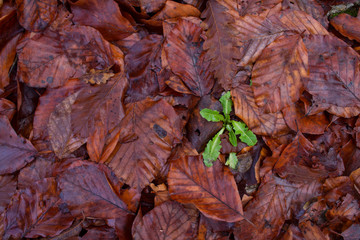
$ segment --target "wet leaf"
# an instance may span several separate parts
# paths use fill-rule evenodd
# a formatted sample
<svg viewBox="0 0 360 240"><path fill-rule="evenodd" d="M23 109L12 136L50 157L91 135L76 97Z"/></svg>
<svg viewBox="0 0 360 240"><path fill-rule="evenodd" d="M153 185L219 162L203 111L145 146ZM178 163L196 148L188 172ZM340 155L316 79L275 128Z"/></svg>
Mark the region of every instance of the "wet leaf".
<svg viewBox="0 0 360 240"><path fill-rule="evenodd" d="M227 92L223 95L222 96L219 100L221 103L223 108L223 112L225 115L229 115L231 113L232 109L233 103L231 99L231 94L229 90L228 92Z"/></svg>
<svg viewBox="0 0 360 240"><path fill-rule="evenodd" d="M105 218L109 219L112 218L125 217L133 214L128 208L127 204L120 198L119 184L111 174L110 170L103 165L98 165L87 162L78 162L78 166L76 165L70 166L60 177L59 182L59 186L61 190L61 198L66 203L69 210L71 211L72 215L80 217L84 214L85 216L97 218Z"/></svg>
<svg viewBox="0 0 360 240"><path fill-rule="evenodd" d="M145 100L127 105L124 119L120 122L120 139L114 151L107 161L109 166L120 179L138 190L142 189L149 184L164 165L170 155L173 146L182 139L181 122L172 106L164 100L156 101L145 99Z"/></svg>
<svg viewBox="0 0 360 240"><path fill-rule="evenodd" d="M123 16L118 5L115 1L111 0L95 1L97 0L82 0L78 1L69 1L71 8L71 10L74 15L74 22L80 25L90 26L96 28L103 36L103 37L109 41L114 41L126 38L126 37L131 35L135 30L128 19Z"/></svg>
<svg viewBox="0 0 360 240"><path fill-rule="evenodd" d="M236 121L233 120L232 123L236 135L240 134L240 140L245 143L249 145L247 146L252 146L256 144L257 142L256 136L252 131L248 129L244 123Z"/></svg>
<svg viewBox="0 0 360 240"><path fill-rule="evenodd" d="M277 112L285 107L290 105L298 100L302 91L302 79L308 77L309 72L308 67L308 57L307 50L300 36L298 35L291 36L282 36L277 39L266 48L264 50L258 59L254 66L252 74L252 90L253 88L256 104L260 107L264 107L265 111L270 112Z"/></svg>
<svg viewBox="0 0 360 240"><path fill-rule="evenodd" d="M142 100L149 96L155 95L159 89L158 81L157 81L161 68L161 46L163 38L159 35L151 34L141 40L132 46L129 51L125 58L125 68L129 81L129 87L127 93L127 102L132 102Z"/></svg>
<svg viewBox="0 0 360 240"><path fill-rule="evenodd" d="M11 198L14 194L16 190L16 180L14 176L6 175L2 176L0 176L0 210L1 212L5 212L6 207L7 207L11 200Z"/></svg>
<svg viewBox="0 0 360 240"><path fill-rule="evenodd" d="M313 95L314 102L319 105L323 106L327 111L341 117L349 117L358 115L360 103L359 93L360 74L358 66L359 66L359 55L352 49L336 38L328 36L315 36L317 37L310 38L309 47L316 45L319 47L311 49L313 52L309 53L309 65L310 73L309 78L304 85L307 91Z"/></svg>
<svg viewBox="0 0 360 240"><path fill-rule="evenodd" d="M18 16L19 23L28 31L39 32L45 29L55 18L57 14L57 0L16 0Z"/></svg>
<svg viewBox="0 0 360 240"><path fill-rule="evenodd" d="M31 187L20 190L13 196L12 201L6 212L5 223L5 231L4 238L7 239L11 236L15 238L23 238L50 237L58 235L61 232L71 226L74 217L69 213L64 213L60 210L61 206L61 201L58 195L56 182L54 178L45 178L34 183Z"/></svg>
<svg viewBox="0 0 360 240"><path fill-rule="evenodd" d="M162 239L186 239L186 234L191 226L190 218L181 204L172 201L168 201L156 207L142 217L137 216L141 218L137 223L135 223L132 230L134 239L147 239L151 240ZM155 222L154 219L158 219Z"/></svg>
<svg viewBox="0 0 360 240"><path fill-rule="evenodd" d="M166 40L164 43L164 49L166 53L166 57L169 65L173 73L175 73L184 83L193 94L200 97L209 93L214 83L209 66L209 61L205 60L202 50L202 41L201 36L202 32L202 28L192 22L185 20L180 20L168 35Z"/></svg>
<svg viewBox="0 0 360 240"><path fill-rule="evenodd" d="M236 239L248 238L255 239L267 239L271 238L279 233L286 219L288 219L291 213L296 214L308 200L320 194L320 189L321 185L319 181L313 179L296 181L289 181L273 176L268 176L264 183L260 186L254 198L246 206L244 212L246 217L255 224L255 227L244 221L238 223L234 234Z"/></svg>
<svg viewBox="0 0 360 240"><path fill-rule="evenodd" d="M287 132L288 129L284 120L282 113L266 113L256 105L253 93L250 86L242 85L240 87L236 88L231 91L231 95L234 103L235 114L247 125L252 132L258 135L262 135L273 136L280 135Z"/></svg>
<svg viewBox="0 0 360 240"><path fill-rule="evenodd" d="M4 115L8 117L9 121L11 121L13 117L16 112L16 107L14 103L6 99L2 98L0 100L0 115Z"/></svg>
<svg viewBox="0 0 360 240"><path fill-rule="evenodd" d="M169 190L171 198L182 203L192 203L206 216L213 219L222 221L233 222L239 221L243 219L243 214L241 201L233 176L228 168L224 168L218 160L212 167L206 167L203 163L202 157L198 156L194 157L190 156L186 156L179 159L171 164L168 178Z"/></svg>
<svg viewBox="0 0 360 240"><path fill-rule="evenodd" d="M30 141L20 136L18 136L10 124L9 120L6 116L0 115L0 175L12 173L22 168L28 163L32 162L37 154L36 150L30 142Z"/></svg>
<svg viewBox="0 0 360 240"><path fill-rule="evenodd" d="M355 41L360 42L360 31L358 30L360 23L360 19L351 16L345 13L342 13L335 17L330 20L330 24L338 31L344 36L352 40L357 40Z"/></svg>

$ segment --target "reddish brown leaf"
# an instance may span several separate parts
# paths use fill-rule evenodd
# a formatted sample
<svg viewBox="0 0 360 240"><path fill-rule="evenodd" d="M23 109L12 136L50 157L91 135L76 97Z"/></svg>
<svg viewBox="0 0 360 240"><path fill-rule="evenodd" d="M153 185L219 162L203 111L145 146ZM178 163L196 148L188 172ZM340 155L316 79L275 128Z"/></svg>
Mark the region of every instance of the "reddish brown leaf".
<svg viewBox="0 0 360 240"><path fill-rule="evenodd" d="M304 237L304 239L309 240L315 239L320 240L324 240L328 239L323 233L319 227L311 222L312 221L306 221L301 223L300 222L299 226L301 230Z"/></svg>
<svg viewBox="0 0 360 240"><path fill-rule="evenodd" d="M285 220L290 218L291 215L300 211L305 203L312 198L320 194L321 183L315 179L300 179L296 181L288 181L277 177L270 174L266 177L256 193L255 197L247 204L244 212L246 217L255 224L255 227L244 221L238 223L234 234L236 239L271 239L278 235Z"/></svg>
<svg viewBox="0 0 360 240"><path fill-rule="evenodd" d="M169 65L173 73L175 73L185 84L192 93L197 96L203 96L209 93L214 83L209 66L209 62L204 59L204 54L202 54L202 41L201 36L202 32L202 28L189 21L180 19L177 24L168 35L164 45L164 49L166 53L166 57ZM172 87L171 83L169 86Z"/></svg>
<svg viewBox="0 0 360 240"><path fill-rule="evenodd" d="M339 218L339 220L344 221L356 221L360 216L360 209L358 200L354 198L351 194L347 194L346 196L342 198L342 203L338 206L334 207L334 208L329 210L326 214L326 217L330 219Z"/></svg>
<svg viewBox="0 0 360 240"><path fill-rule="evenodd" d="M74 26L70 28L65 28L60 34L61 43L66 55L73 67L80 68L84 74L92 69L100 70L105 69L111 67L115 63L112 54L111 44L105 40L100 33L95 29L91 27L81 26Z"/></svg>
<svg viewBox="0 0 360 240"><path fill-rule="evenodd" d="M290 106L285 107L282 111L287 125L294 131L301 131L302 133L315 134L323 134L330 122L324 112L321 112L317 114L311 115L307 115L304 109L304 105L302 102L298 102Z"/></svg>
<svg viewBox="0 0 360 240"><path fill-rule="evenodd" d="M33 183L32 187L20 190L13 196L12 201L6 212L5 223L5 230L4 239L7 239L12 236L14 238L35 238L40 236L45 237L50 237L55 236L70 226L73 220L73 218L70 213L62 213L61 208L61 201L58 196L57 187L56 182L54 178L46 178Z"/></svg>
<svg viewBox="0 0 360 240"><path fill-rule="evenodd" d="M39 32L45 29L55 18L57 14L57 0L16 0L18 14L18 18L20 23L26 30L35 32Z"/></svg>
<svg viewBox="0 0 360 240"><path fill-rule="evenodd" d="M147 96L151 96L155 94L159 90L158 83L158 76L160 72L161 68L161 47L163 38L159 35L151 34L141 40L132 46L129 51L125 58L125 68L129 82L129 87L127 93L128 96L126 100L128 102L132 102L145 99Z"/></svg>
<svg viewBox="0 0 360 240"><path fill-rule="evenodd" d="M31 34L29 33L24 35L24 37L17 46L17 51L19 60L18 63L18 73L21 81L33 87L58 87L64 85L69 78L75 75L77 71L71 64L66 56L59 39L52 35L38 34Z"/></svg>
<svg viewBox="0 0 360 240"><path fill-rule="evenodd" d="M243 219L243 213L241 200L238 192L234 178L229 169L225 167L218 161L211 167L206 167L201 156L191 157L193 156L185 156L172 163L169 171L168 180L169 190L171 198L182 203L192 203L206 216L213 219L230 222L235 222Z"/></svg>
<svg viewBox="0 0 360 240"><path fill-rule="evenodd" d="M264 107L265 111L272 112L277 112L287 106L291 105L298 100L302 91L302 78L308 77L309 72L308 67L308 57L307 50L302 40L301 36L297 35L285 36L280 37L268 46L261 54L254 66L252 74L252 90L253 88L256 104L260 107Z"/></svg>
<svg viewBox="0 0 360 240"><path fill-rule="evenodd" d="M17 135L10 124L9 120L6 116L0 115L0 175L12 173L20 169L33 160L37 153L36 149L33 146L28 140L22 137Z"/></svg>
<svg viewBox="0 0 360 240"><path fill-rule="evenodd" d="M324 10L320 4L315 0L286 0L282 2L283 8L289 8L295 10L299 10L304 12L310 15L319 22L325 27L329 26L328 25L328 22L325 16Z"/></svg>
<svg viewBox="0 0 360 240"><path fill-rule="evenodd" d="M142 217L138 216L137 218L142 218L140 219L136 219L132 229L133 239L148 239L150 240L167 239L171 240L176 239L187 239L186 233L191 226L190 218L182 206L182 205L176 202L168 201L156 207Z"/></svg>
<svg viewBox="0 0 360 240"><path fill-rule="evenodd" d="M16 180L14 176L6 175L2 176L0 176L0 212L5 212L6 207L7 207L11 200L11 198L14 194L16 190ZM1 230L0 232L1 234Z"/></svg>
<svg viewBox="0 0 360 240"><path fill-rule="evenodd" d="M345 239L343 240L357 240L357 239L360 234L360 224L354 224L352 225L347 229L343 232L342 232L341 236Z"/></svg>
<svg viewBox="0 0 360 240"><path fill-rule="evenodd" d="M16 107L14 103L6 99L2 98L0 100L0 115L6 115L10 122L11 121L16 111Z"/></svg>
<svg viewBox="0 0 360 240"><path fill-rule="evenodd" d="M142 12L151 13L159 11L162 7L163 8L167 1L165 0L139 0L140 4L140 5Z"/></svg>
<svg viewBox="0 0 360 240"><path fill-rule="evenodd" d="M206 31L206 37L203 47L206 52L205 60L211 60L211 68L214 72L215 77L219 80L221 84L225 89L229 89L231 86L232 80L235 76L235 63L232 61L236 54L234 34L234 32L230 27L230 25L239 14L233 9L236 9L236 3L230 0L224 1L212 0L207 2L206 8L200 17L205 18L204 22Z"/></svg>
<svg viewBox="0 0 360 240"><path fill-rule="evenodd" d="M135 31L128 19L121 15L120 9L118 5L115 1L111 0L80 0L78 1L69 1L71 6L71 10L74 15L74 20L77 24L82 25L90 26L96 28L102 34L104 38L110 41L114 41L123 39L130 35Z"/></svg>
<svg viewBox="0 0 360 240"><path fill-rule="evenodd" d="M315 36L310 38L305 42L309 45L307 47L312 49L309 53L309 65L310 73L309 78L304 85L307 91L313 95L313 99L316 104L324 107L329 112L341 117L349 117L358 115L360 112L360 73L359 69L360 61L359 55L352 49L336 38L329 36Z"/></svg>
<svg viewBox="0 0 360 240"><path fill-rule="evenodd" d="M60 177L59 182L59 186L61 190L61 197L73 215L81 217L83 214L88 217L112 219L111 218L125 217L133 214L128 208L127 204L121 199L121 193L119 189L119 184L115 178L111 174L110 170L103 165L98 165L88 162L83 162L79 161L70 166Z"/></svg>
<svg viewBox="0 0 360 240"><path fill-rule="evenodd" d="M190 16L199 17L200 15L200 11L196 8L190 5L186 4L182 4L174 1L168 0L167 0L164 7L163 7L161 11L154 15L150 20L154 20L158 21L172 18L185 17Z"/></svg>
<svg viewBox="0 0 360 240"><path fill-rule="evenodd" d="M95 161L99 161L101 157L104 144L105 144L105 136L121 121L124 116L124 111L122 102L127 83L127 79L121 74L116 74L107 84L99 86L94 86L88 85L80 90L77 95L76 99L71 107L71 127L72 133L76 136L81 136L81 138L87 138L88 143L87 147L90 158Z"/></svg>
<svg viewBox="0 0 360 240"><path fill-rule="evenodd" d="M241 85L231 91L231 95L234 103L235 113L238 117L246 123L246 124L255 134L269 136L275 136L283 134L288 132L288 128L284 120L283 116L281 112L275 113L266 113L256 105L253 93L250 86L245 85Z"/></svg>
<svg viewBox="0 0 360 240"><path fill-rule="evenodd" d="M8 85L10 81L9 76L9 71L10 71L12 66L13 66L16 53L16 45L21 35L22 34L18 34L18 35L11 39L0 51L0 94L4 89L4 87Z"/></svg>
<svg viewBox="0 0 360 240"><path fill-rule="evenodd" d="M173 146L182 139L182 129L181 122L172 106L164 100L155 101L148 99L142 101L126 105L126 114L120 125L120 138L115 150L107 161L109 166L119 178L129 185L138 189L142 189L149 184L164 165L170 155Z"/></svg>
<svg viewBox="0 0 360 240"><path fill-rule="evenodd" d="M360 193L360 168L358 168L358 169L354 171L350 174L350 178L353 183L355 188L356 188L357 192Z"/></svg>
<svg viewBox="0 0 360 240"><path fill-rule="evenodd" d="M48 132L48 124L50 115L54 111L55 107L65 99L81 89L83 87L87 85L77 79L70 79L66 85L60 88L56 89L47 89L44 94L40 97L38 106L35 113L34 120L33 138L32 141L35 147L40 151L47 151L51 150L51 145Z"/></svg>
<svg viewBox="0 0 360 240"><path fill-rule="evenodd" d="M352 40L357 40L355 41L360 42L360 33L359 29L360 25L360 19L351 16L345 13L342 13L335 17L330 20L330 24L338 31L344 36Z"/></svg>
<svg viewBox="0 0 360 240"><path fill-rule="evenodd" d="M257 15L264 11L265 11L274 7L278 4L281 3L281 0L263 0L260 2L254 1L250 1L242 2L239 6L237 10L239 12L240 16L251 15Z"/></svg>

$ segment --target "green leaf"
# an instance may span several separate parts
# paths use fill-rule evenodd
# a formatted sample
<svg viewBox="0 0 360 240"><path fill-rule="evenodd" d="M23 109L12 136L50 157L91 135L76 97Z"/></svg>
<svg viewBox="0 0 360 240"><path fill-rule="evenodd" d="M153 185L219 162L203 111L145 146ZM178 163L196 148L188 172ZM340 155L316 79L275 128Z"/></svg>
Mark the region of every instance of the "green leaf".
<svg viewBox="0 0 360 240"><path fill-rule="evenodd" d="M233 120L232 122L234 130L236 135L240 134L240 140L250 146L252 146L256 144L257 143L257 139L255 134L250 130L246 127L245 123L236 121Z"/></svg>
<svg viewBox="0 0 360 240"><path fill-rule="evenodd" d="M224 132L225 128L223 127L213 138L213 139L209 141L202 155L203 155L204 160L204 164L209 167L212 166L212 162L217 160L217 159L220 154L221 144L220 135Z"/></svg>
<svg viewBox="0 0 360 240"><path fill-rule="evenodd" d="M226 127L227 131L228 129L229 135L229 140L231 144L235 147L237 146L237 139L235 134L231 126L232 125L227 124Z"/></svg>
<svg viewBox="0 0 360 240"><path fill-rule="evenodd" d="M223 121L224 121L224 116L219 113L218 111L210 109L205 108L200 111L200 115L208 121L216 122Z"/></svg>
<svg viewBox="0 0 360 240"><path fill-rule="evenodd" d="M225 93L219 100L221 103L223 107L223 112L225 115L229 115L231 111L233 103L231 99L231 95L229 90L228 92Z"/></svg>
<svg viewBox="0 0 360 240"><path fill-rule="evenodd" d="M238 162L238 159L236 155L236 153L232 153L234 152L230 153L228 158L225 164L226 165L233 169L237 169L236 168Z"/></svg>

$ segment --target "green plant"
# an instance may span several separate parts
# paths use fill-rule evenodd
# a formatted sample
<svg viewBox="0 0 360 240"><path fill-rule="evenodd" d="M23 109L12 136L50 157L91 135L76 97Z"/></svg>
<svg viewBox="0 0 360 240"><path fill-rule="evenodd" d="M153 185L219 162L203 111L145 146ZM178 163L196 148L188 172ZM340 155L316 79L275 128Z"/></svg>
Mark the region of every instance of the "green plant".
<svg viewBox="0 0 360 240"><path fill-rule="evenodd" d="M225 129L229 135L229 140L231 144L235 147L237 146L237 135L240 135L239 139L243 142L250 146L256 145L257 141L256 135L252 131L248 129L245 123L239 121L231 120L230 115L232 108L233 103L231 99L230 91L227 91L219 100L222 105L223 109L223 114L222 114L215 110L205 108L200 111L200 115L207 120L213 122L223 122L223 126L219 132L208 142L205 149L203 153L204 164L208 167L211 167L214 161L216 161L220 154L221 144L220 135L224 133ZM230 153L229 157L226 164L235 170L237 164L237 160L236 153Z"/></svg>

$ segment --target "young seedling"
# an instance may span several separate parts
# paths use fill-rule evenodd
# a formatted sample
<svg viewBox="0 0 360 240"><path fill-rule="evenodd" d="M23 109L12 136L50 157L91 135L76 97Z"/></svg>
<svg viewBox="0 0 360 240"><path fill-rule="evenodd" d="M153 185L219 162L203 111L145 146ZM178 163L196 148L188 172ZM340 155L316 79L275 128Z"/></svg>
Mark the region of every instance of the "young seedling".
<svg viewBox="0 0 360 240"><path fill-rule="evenodd" d="M223 126L221 130L208 142L205 149L203 153L204 163L207 167L211 167L214 161L216 161L220 154L221 144L220 136L226 130L229 135L229 140L231 144L235 147L237 146L237 135L240 135L239 139L243 142L250 146L256 145L257 141L256 135L250 130L246 127L245 123L229 119L232 108L233 103L231 99L230 91L227 91L219 100L222 105L223 109L223 114L222 114L215 110L205 108L200 111L200 115L207 120L213 122L223 122ZM236 153L230 153L228 160L225 164L235 169L237 165L237 161Z"/></svg>

